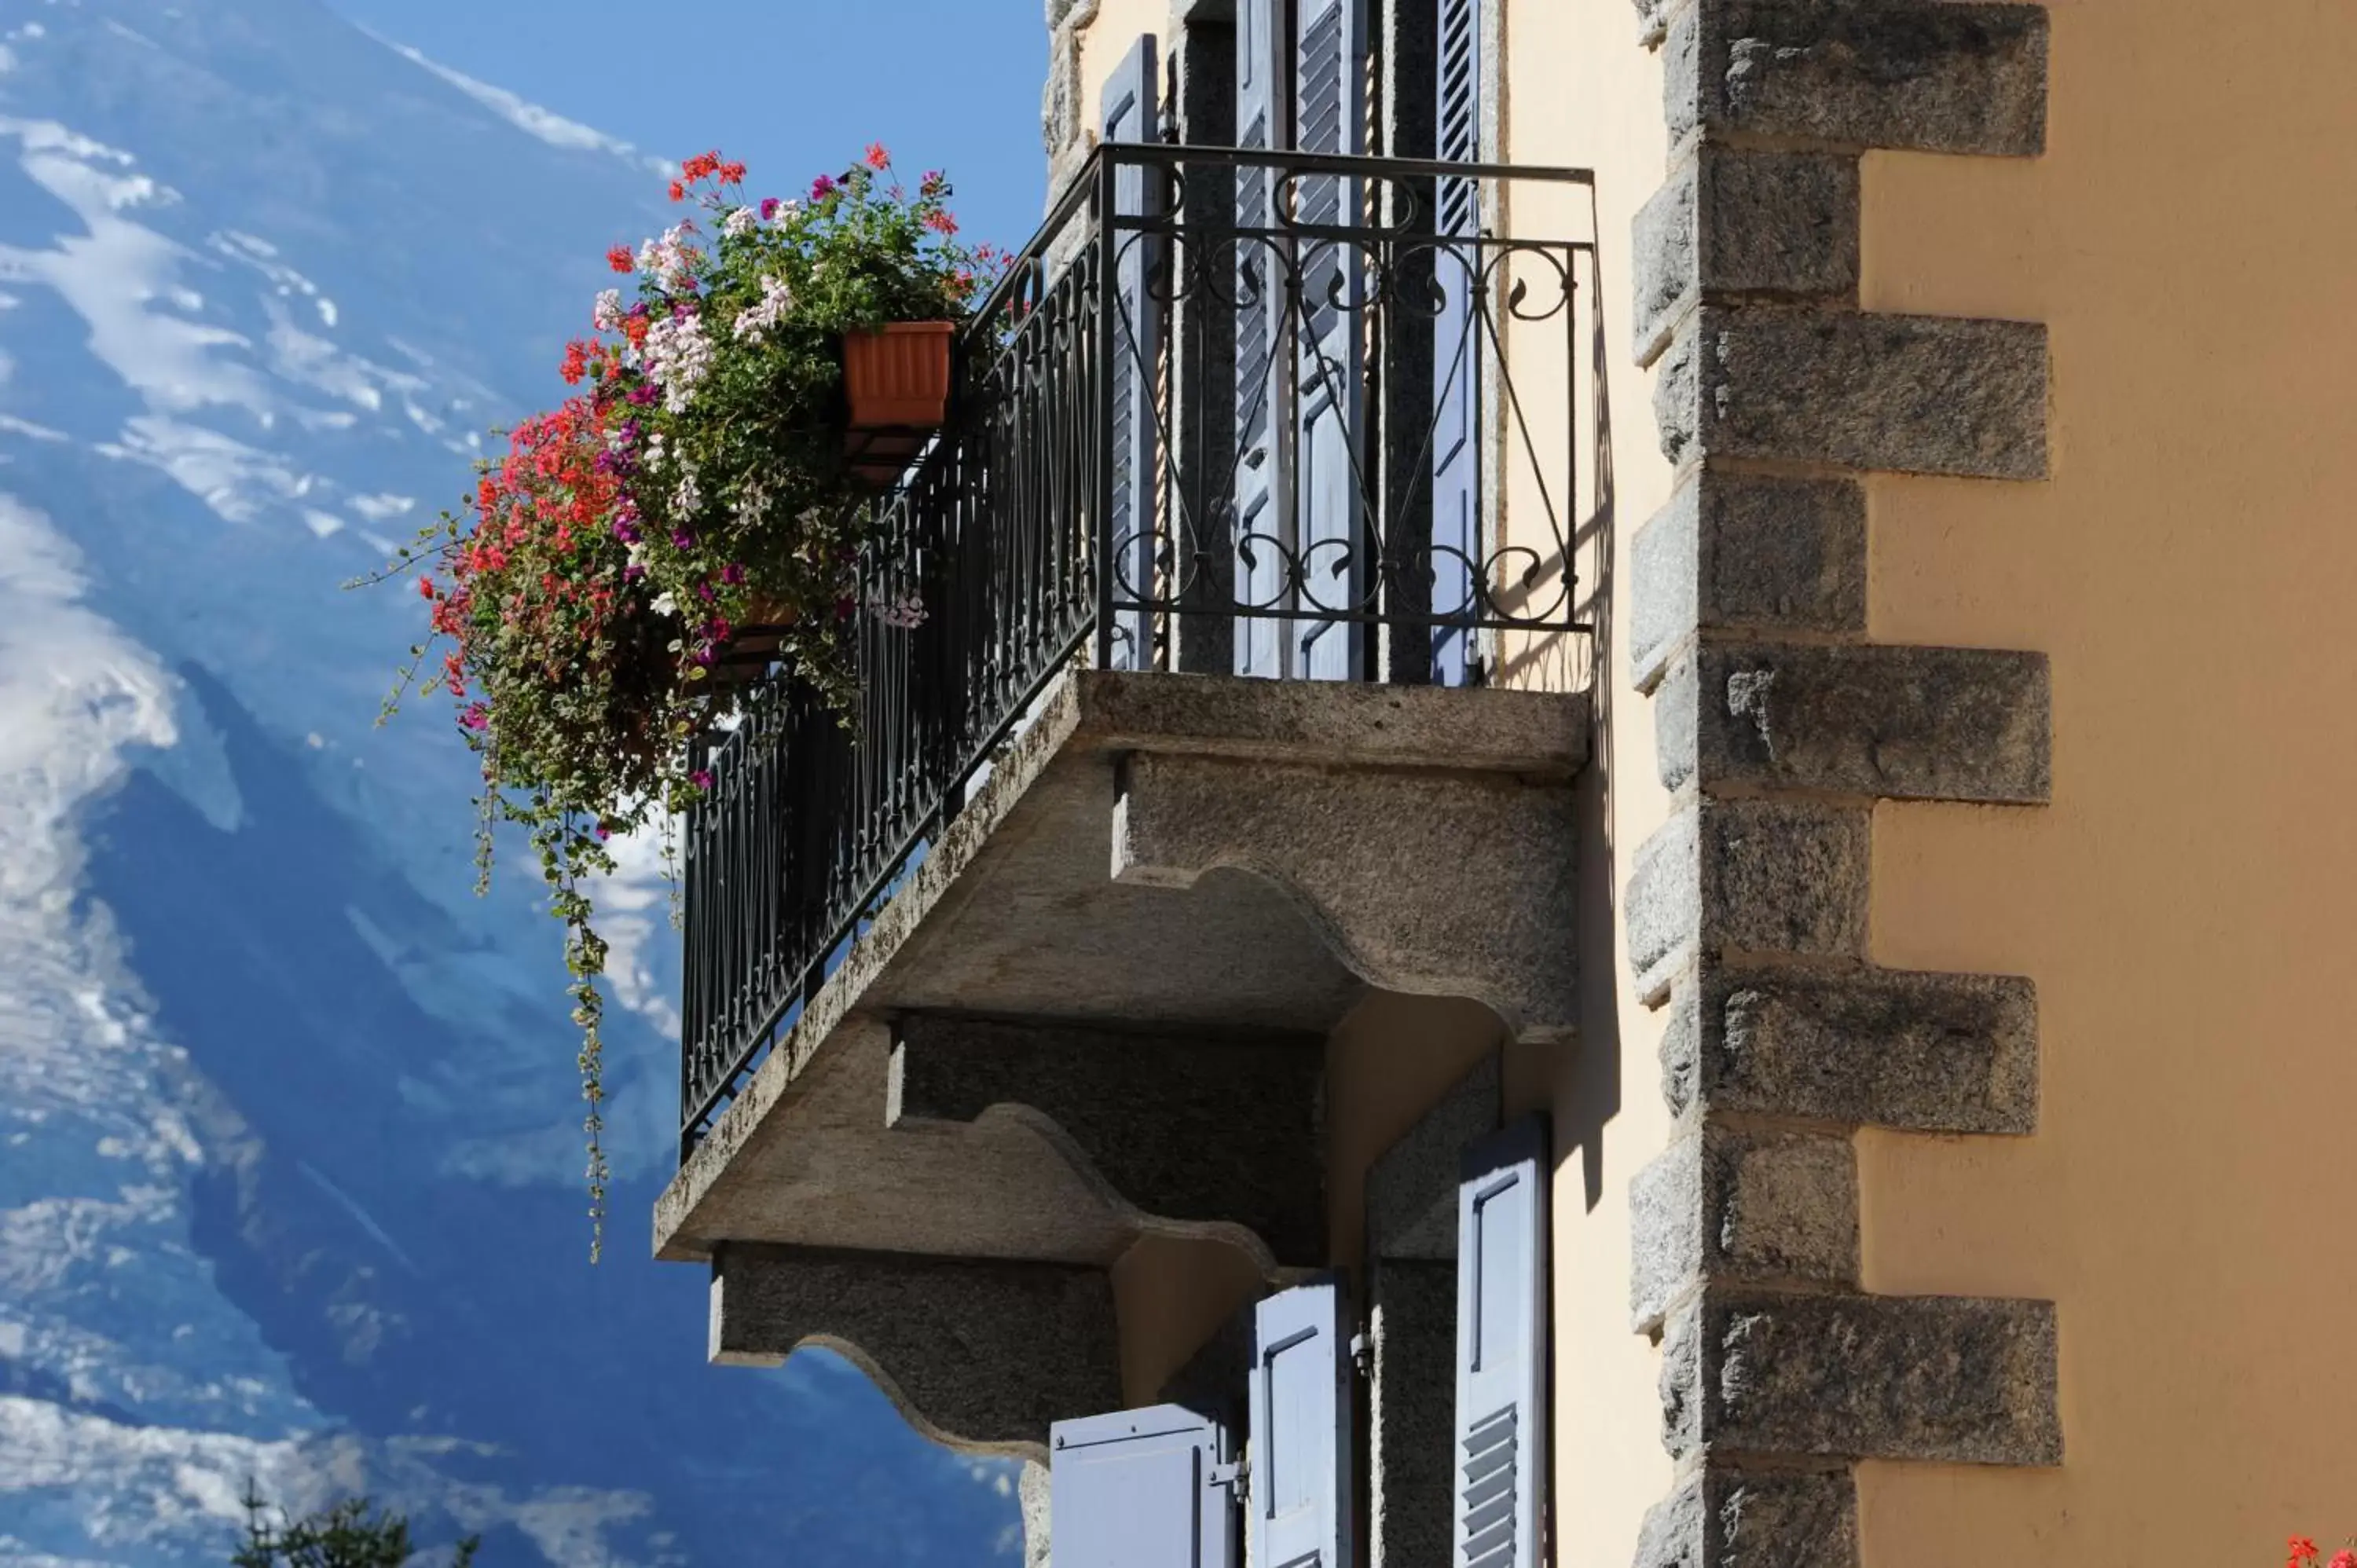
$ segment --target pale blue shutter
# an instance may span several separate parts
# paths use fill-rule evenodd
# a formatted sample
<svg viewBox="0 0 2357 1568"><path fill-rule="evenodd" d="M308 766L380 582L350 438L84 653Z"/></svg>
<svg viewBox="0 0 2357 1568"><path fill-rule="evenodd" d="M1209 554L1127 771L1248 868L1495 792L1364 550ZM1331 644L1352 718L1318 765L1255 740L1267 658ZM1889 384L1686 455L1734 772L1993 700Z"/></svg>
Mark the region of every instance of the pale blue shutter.
<svg viewBox="0 0 2357 1568"><path fill-rule="evenodd" d="M1443 303L1435 328L1431 554L1433 610L1442 622L1435 627L1431 677L1437 684L1465 684L1471 677L1479 646L1468 622L1480 608L1475 575L1480 571L1480 345L1475 299L1480 254L1476 243L1481 219L1479 186L1470 179L1441 178L1436 182L1436 231L1442 239L1433 263ZM1479 0L1436 0L1437 88L1436 156L1448 162L1480 162L1480 48Z"/></svg>
<svg viewBox="0 0 2357 1568"><path fill-rule="evenodd" d="M1549 1165L1545 1121L1534 1115L1466 1151L1459 1193L1456 1487L1452 1568L1539 1568L1543 1558L1546 1466L1548 1337L1547 1242Z"/></svg>
<svg viewBox="0 0 2357 1568"><path fill-rule="evenodd" d="M1266 608L1281 603L1286 588L1283 432L1286 429L1283 376L1275 371L1284 327L1285 259L1274 234L1276 182L1270 168L1247 165L1237 171L1234 532L1236 602L1243 608ZM1283 148L1289 140L1289 51L1279 22L1284 13L1280 0L1236 0L1237 141L1243 150L1266 151ZM1235 671L1238 674L1274 677L1284 674L1284 621L1246 616L1234 624Z"/></svg>
<svg viewBox="0 0 2357 1568"><path fill-rule="evenodd" d="M1251 1474L1247 1498L1253 1568L1352 1568L1353 1505L1351 1316L1347 1294L1338 1280L1323 1280L1271 1295L1256 1305L1254 1354L1249 1391ZM1056 1568L1069 1568L1058 1552Z"/></svg>
<svg viewBox="0 0 2357 1568"><path fill-rule="evenodd" d="M1116 317L1108 378L1113 409L1113 496L1110 531L1114 613L1111 642L1113 667L1135 670L1152 667L1152 614L1145 607L1154 600L1158 456L1155 394L1159 340L1157 301L1151 281L1157 260L1157 235L1113 227L1110 269ZM1106 81L1101 99L1101 139L1105 143L1147 143L1159 139L1157 38L1143 34ZM1114 195L1117 217L1150 217L1158 208L1163 183L1147 169L1133 166L1118 169Z"/></svg>
<svg viewBox="0 0 2357 1568"><path fill-rule="evenodd" d="M1165 1405L1053 1423L1050 1432L1049 1549L1054 1568L1235 1568L1234 1470L1229 1462L1224 1432L1218 1423L1181 1406Z"/></svg>
<svg viewBox="0 0 2357 1568"><path fill-rule="evenodd" d="M1359 609L1369 579L1371 542L1365 536L1361 343L1365 282L1363 257L1352 242L1308 236L1298 242L1299 297L1295 303L1297 421L1296 537L1300 597L1308 607L1344 614ZM1296 42L1296 146L1304 152L1356 155L1364 153L1366 40L1363 0L1297 0ZM1364 640L1359 622L1298 622L1297 673L1320 679L1355 679L1361 673ZM1312 176L1297 180L1296 222L1305 230L1361 223L1362 181L1338 176Z"/></svg>

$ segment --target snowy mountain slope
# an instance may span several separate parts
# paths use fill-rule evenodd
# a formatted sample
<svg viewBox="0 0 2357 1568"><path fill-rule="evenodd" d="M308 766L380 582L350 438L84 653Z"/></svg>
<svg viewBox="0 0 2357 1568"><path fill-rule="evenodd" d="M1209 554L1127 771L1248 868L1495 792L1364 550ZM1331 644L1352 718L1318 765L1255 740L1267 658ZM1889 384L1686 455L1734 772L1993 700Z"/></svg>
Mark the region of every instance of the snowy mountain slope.
<svg viewBox="0 0 2357 1568"><path fill-rule="evenodd" d="M248 1473L298 1502L370 1488L440 1530L485 1530L489 1563L987 1563L1009 1547L1015 1513L1001 1470L961 1464L917 1441L856 1375L823 1359L770 1376L702 1366L702 1280L642 1261L639 1227L666 1167L673 1088L668 929L641 886L637 976L613 1035L614 1246L601 1269L586 1267L576 1088L554 931L522 866L486 901L468 897L468 760L431 703L380 731L371 722L395 656L417 631L413 596L339 589L461 488L476 430L545 398L557 346L586 313L605 246L648 232L661 216L647 156L408 56L306 0L0 0L0 1563L214 1563Z"/></svg>

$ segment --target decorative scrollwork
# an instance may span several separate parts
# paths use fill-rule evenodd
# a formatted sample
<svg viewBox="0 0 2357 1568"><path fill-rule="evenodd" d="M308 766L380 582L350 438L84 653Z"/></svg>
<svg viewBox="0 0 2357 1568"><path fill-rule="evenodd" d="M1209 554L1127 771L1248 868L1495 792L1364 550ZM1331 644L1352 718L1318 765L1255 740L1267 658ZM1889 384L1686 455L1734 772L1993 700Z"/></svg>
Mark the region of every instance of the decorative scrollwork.
<svg viewBox="0 0 2357 1568"><path fill-rule="evenodd" d="M999 283L966 333L953 418L876 511L847 617L862 683L849 724L777 680L734 734L701 742L716 787L692 815L683 1101L687 1143L710 1124L845 940L875 912L962 789L1049 679L1084 646L1108 665L1417 681L1461 679L1479 639L1505 631L1577 631L1573 531L1602 473L1593 234L1560 241L1493 230L1516 171L1426 162L1122 145L1100 149ZM1538 210L1585 176L1529 176Z"/></svg>

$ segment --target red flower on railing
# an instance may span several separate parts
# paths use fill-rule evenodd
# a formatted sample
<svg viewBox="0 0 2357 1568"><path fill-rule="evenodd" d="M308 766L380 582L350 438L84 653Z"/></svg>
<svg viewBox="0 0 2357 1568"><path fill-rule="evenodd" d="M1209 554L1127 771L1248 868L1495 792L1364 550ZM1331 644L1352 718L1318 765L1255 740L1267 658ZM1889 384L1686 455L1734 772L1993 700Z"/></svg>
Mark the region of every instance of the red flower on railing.
<svg viewBox="0 0 2357 1568"><path fill-rule="evenodd" d="M808 202L744 196L746 166L710 149L683 161L667 194L699 208L636 248L614 245L603 256L611 272L636 279L591 301L589 335L565 344L557 371L573 396L511 430L505 453L483 463L466 505L430 526L385 574L418 569L433 631L456 646L437 668L419 644L401 689L446 690L457 704L457 726L482 762L482 866L489 867L490 825L504 821L529 832L566 935L586 1097L593 1215L602 1213L600 976L608 947L591 925L594 885L615 869L609 837L658 825L714 787L711 773L692 764L690 739L730 719L737 701L728 654L747 625L764 628L752 650L848 713L855 690L845 630L862 544L871 495L846 465L840 420L840 337L899 322L962 319L989 285L996 253L959 244L946 177L928 170L913 200L893 179L888 152L874 142L852 166L812 182ZM887 624L913 627L922 611L895 605Z"/></svg>

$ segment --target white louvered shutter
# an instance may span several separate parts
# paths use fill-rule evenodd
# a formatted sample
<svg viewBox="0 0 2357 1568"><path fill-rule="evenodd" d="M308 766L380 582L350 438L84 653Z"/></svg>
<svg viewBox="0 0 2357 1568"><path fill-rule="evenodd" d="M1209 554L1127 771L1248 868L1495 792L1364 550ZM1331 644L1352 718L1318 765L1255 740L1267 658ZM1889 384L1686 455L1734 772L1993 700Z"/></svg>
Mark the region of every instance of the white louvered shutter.
<svg viewBox="0 0 2357 1568"><path fill-rule="evenodd" d="M1158 260L1158 236L1116 226L1111 230L1110 277L1115 313L1111 364L1106 367L1113 413L1113 484L1109 568L1114 573L1112 666L1136 671L1152 667L1152 616L1145 607L1155 596L1156 484L1158 468L1155 392L1160 338L1158 299L1152 281ZM1159 140L1158 77L1156 38L1142 34L1103 86L1101 101L1101 139L1106 143L1146 143ZM1133 166L1118 171L1114 196L1117 217L1152 217L1160 200L1164 185L1153 171Z"/></svg>
<svg viewBox="0 0 2357 1568"><path fill-rule="evenodd" d="M1308 175L1295 181L1295 220L1302 231L1296 263L1300 292L1294 303L1296 437L1296 551L1300 597L1306 604L1336 613L1355 611L1366 593L1373 564L1364 514L1368 461L1364 439L1363 333L1366 278L1361 245L1314 235L1318 227L1361 225L1363 181L1338 175ZM1295 145L1300 151L1356 156L1365 151L1367 35L1364 0L1297 0L1295 48ZM1296 624L1293 673L1321 679L1357 680L1364 668L1364 636L1359 622L1304 620Z"/></svg>
<svg viewBox="0 0 2357 1568"><path fill-rule="evenodd" d="M1050 1433L1049 1550L1055 1568L1235 1568L1238 1560L1233 1478L1225 1434L1218 1423L1181 1406L1163 1405L1054 1423Z"/></svg>
<svg viewBox="0 0 2357 1568"><path fill-rule="evenodd" d="M1246 1502L1253 1568L1351 1568L1353 1564L1353 1394L1349 1345L1352 1329L1348 1296L1339 1280L1323 1280L1274 1294L1258 1304L1249 1397L1251 1475Z"/></svg>
<svg viewBox="0 0 2357 1568"><path fill-rule="evenodd" d="M1457 1438L1452 1568L1539 1568L1544 1561L1548 1360L1547 1250L1549 1161L1545 1122L1535 1115L1467 1150L1459 1191L1458 1327L1455 1434Z"/></svg>
<svg viewBox="0 0 2357 1568"><path fill-rule="evenodd" d="M1444 244L1435 248L1435 279L1443 301L1434 328L1434 427L1432 444L1431 601L1437 616L1457 619L1435 626L1431 677L1437 684L1465 684L1471 679L1480 646L1469 622L1480 608L1475 576L1480 570L1481 459L1480 374L1482 359L1476 296L1480 252L1475 244ZM1436 157L1445 161L1474 163L1481 158L1480 0L1436 0ZM1474 241L1481 221L1480 188L1474 180L1443 177L1436 182L1435 231L1445 240Z"/></svg>
<svg viewBox="0 0 2357 1568"><path fill-rule="evenodd" d="M1286 379L1275 368L1284 335L1284 265L1275 224L1275 182L1269 169L1243 166L1236 174L1234 532L1236 602L1243 608L1269 607L1280 602L1286 585L1283 553L1289 542L1288 500L1282 479L1290 443ZM1290 42L1280 25L1286 11L1279 0L1236 0L1237 145L1256 152L1282 149L1290 137ZM1243 675L1275 677L1285 673L1284 621L1243 616L1234 626L1235 671Z"/></svg>

